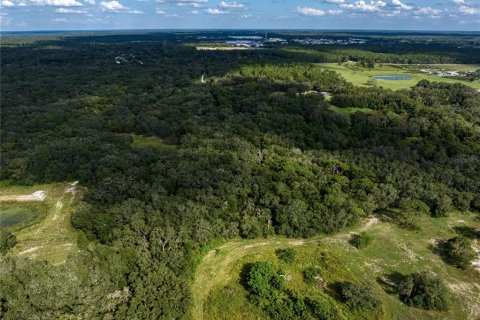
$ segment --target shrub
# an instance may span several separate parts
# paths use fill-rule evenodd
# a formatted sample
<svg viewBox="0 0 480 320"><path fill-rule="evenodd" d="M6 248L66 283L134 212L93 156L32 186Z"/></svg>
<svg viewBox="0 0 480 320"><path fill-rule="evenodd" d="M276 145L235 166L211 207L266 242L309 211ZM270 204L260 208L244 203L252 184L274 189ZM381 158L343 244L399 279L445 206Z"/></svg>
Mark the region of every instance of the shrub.
<svg viewBox="0 0 480 320"><path fill-rule="evenodd" d="M317 280L317 278L321 276L320 269L317 267L307 267L303 272L303 278L306 284L314 284Z"/></svg>
<svg viewBox="0 0 480 320"><path fill-rule="evenodd" d="M4 254L17 243L15 235L8 231L0 228L0 252Z"/></svg>
<svg viewBox="0 0 480 320"><path fill-rule="evenodd" d="M285 249L277 249L276 252L277 257L281 260L287 263L293 263L296 257L297 253L295 249L291 248L287 248Z"/></svg>
<svg viewBox="0 0 480 320"><path fill-rule="evenodd" d="M470 240L464 237L457 236L448 240L443 246L443 251L446 256L448 261L452 264L460 268L465 269L470 266L471 262L475 257L475 251L472 249Z"/></svg>
<svg viewBox="0 0 480 320"><path fill-rule="evenodd" d="M431 209L431 213L433 217L444 217L448 216L448 212L453 209L452 205L452 201L450 197L446 195L442 194L434 198L432 201Z"/></svg>
<svg viewBox="0 0 480 320"><path fill-rule="evenodd" d="M284 284L283 279L277 273L273 267L269 262L257 262L252 265L248 273L246 282L247 284L248 291L254 295L258 296L260 298L271 299L273 294L274 289L282 289Z"/></svg>
<svg viewBox="0 0 480 320"><path fill-rule="evenodd" d="M249 293L249 300L264 310L272 320L331 320L338 319L337 312L333 305L327 300L323 298L315 299L305 297L285 288L283 280L269 262L257 262L252 264L250 268L246 269L244 284Z"/></svg>
<svg viewBox="0 0 480 320"><path fill-rule="evenodd" d="M333 320L338 319L337 313L330 303L326 299L322 298L312 299L306 298L305 303L308 307L312 316L316 319L321 320Z"/></svg>
<svg viewBox="0 0 480 320"><path fill-rule="evenodd" d="M368 308L374 309L378 307L380 303L374 296L371 288L365 285L352 283L350 282L346 282L341 285L341 295L342 299L346 305L353 309L357 309Z"/></svg>
<svg viewBox="0 0 480 320"><path fill-rule="evenodd" d="M444 310L448 310L448 292L443 282L439 277L426 272L416 272L407 276L398 283L398 292L401 300L408 305L425 309Z"/></svg>
<svg viewBox="0 0 480 320"><path fill-rule="evenodd" d="M361 232L363 233L353 235L350 241L350 243L359 249L363 249L364 248L371 244L373 241L373 236L365 232Z"/></svg>
<svg viewBox="0 0 480 320"><path fill-rule="evenodd" d="M396 218L400 226L407 229L412 230L417 230L420 228L417 224L416 220L418 216L424 214L429 214L430 210L429 206L422 201L417 199L401 199L398 206L400 210L397 214Z"/></svg>

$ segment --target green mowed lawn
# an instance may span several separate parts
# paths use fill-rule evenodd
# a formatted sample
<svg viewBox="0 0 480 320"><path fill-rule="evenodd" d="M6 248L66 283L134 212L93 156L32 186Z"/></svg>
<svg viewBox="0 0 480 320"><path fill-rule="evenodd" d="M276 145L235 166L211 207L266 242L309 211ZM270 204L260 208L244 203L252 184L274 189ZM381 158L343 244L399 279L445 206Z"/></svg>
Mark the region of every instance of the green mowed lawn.
<svg viewBox="0 0 480 320"><path fill-rule="evenodd" d="M419 81L424 80L451 83L461 83L480 90L480 81L478 80L472 82L453 79L431 75L430 74L412 71L411 66L390 64L380 65L371 70L363 68L355 71L343 65L339 65L334 63L326 63L324 64L316 64L321 68L337 72L348 81L358 86L369 86L368 81L372 79L372 76L392 75L407 76L412 78L408 80L376 80L376 85L388 89L396 90L409 88L415 86ZM452 68L461 71L480 69L480 66L468 65L445 65L444 67L448 69ZM409 68L410 70L404 70L401 68ZM440 65L431 65L439 68Z"/></svg>
<svg viewBox="0 0 480 320"><path fill-rule="evenodd" d="M435 240L447 239L456 235L455 227L480 225L475 219L479 216L474 214L451 213L450 217L436 219L423 215L419 220L420 231L410 231L402 229L391 223L373 220L363 225L332 236L321 236L304 240L279 238L248 240L240 240L229 242L208 253L198 267L192 291L194 302L192 319L264 319L268 318L261 310L249 302L247 293L240 281L243 268L249 263L257 261L271 261L288 280L287 287L310 297L323 297L329 300L342 315L346 319L476 319L480 316L480 274L473 269L461 270L447 264L435 253ZM384 281L396 273L406 274L424 270L430 271L442 277L450 290L452 302L448 312L428 311L407 306L400 301L395 293ZM369 284L373 289L376 296L382 303L382 307L375 311L354 312L339 301L333 289L335 283L349 281ZM308 266L314 266L319 268L323 280L329 284L325 289L304 283L302 273ZM373 244L359 251L349 243L351 232L359 232L364 230L374 236ZM275 249L293 247L299 252L293 265L285 263L276 258Z"/></svg>

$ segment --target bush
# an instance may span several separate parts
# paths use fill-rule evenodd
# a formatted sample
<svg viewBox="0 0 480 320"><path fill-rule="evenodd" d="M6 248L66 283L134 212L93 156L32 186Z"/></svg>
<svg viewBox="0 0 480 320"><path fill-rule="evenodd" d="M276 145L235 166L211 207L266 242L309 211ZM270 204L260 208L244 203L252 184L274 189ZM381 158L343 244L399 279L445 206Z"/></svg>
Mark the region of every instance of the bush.
<svg viewBox="0 0 480 320"><path fill-rule="evenodd" d="M306 284L314 284L320 276L321 275L320 270L318 267L307 267L303 272L303 278Z"/></svg>
<svg viewBox="0 0 480 320"><path fill-rule="evenodd" d="M276 252L277 257L281 260L287 263L293 263L296 257L297 253L295 249L291 248L287 248L285 249L277 249Z"/></svg>
<svg viewBox="0 0 480 320"><path fill-rule="evenodd" d="M397 214L396 218L400 226L407 229L412 230L418 230L419 228L416 221L417 217L424 214L429 214L430 210L429 206L422 201L417 199L401 199L398 206L400 210Z"/></svg>
<svg viewBox="0 0 480 320"><path fill-rule="evenodd" d="M252 265L248 273L246 284L247 282L248 291L254 295L260 298L271 299L275 289L282 289L284 284L283 278L280 277L270 263L261 261L262 262L257 262Z"/></svg>
<svg viewBox="0 0 480 320"><path fill-rule="evenodd" d="M4 254L17 243L15 235L8 231L0 228L0 252Z"/></svg>
<svg viewBox="0 0 480 320"><path fill-rule="evenodd" d="M267 313L272 320L331 320L338 319L337 312L331 303L324 298L316 299L305 297L285 288L283 280L269 262L255 262L246 270L244 282L246 288L249 293L249 300Z"/></svg>
<svg viewBox="0 0 480 320"><path fill-rule="evenodd" d="M474 250L472 249L470 240L464 237L457 236L448 240L443 246L443 251L449 262L454 265L460 268L465 269L471 265L471 261L474 259L476 254Z"/></svg>
<svg viewBox="0 0 480 320"><path fill-rule="evenodd" d="M432 201L431 209L431 213L433 217L444 217L448 216L448 212L453 209L452 205L452 201L450 197L446 195L442 194L434 198Z"/></svg>
<svg viewBox="0 0 480 320"><path fill-rule="evenodd" d="M314 319L323 320L333 320L338 319L337 313L336 313L334 308L332 306L327 300L323 298L319 298L314 300L312 299L306 298L305 301L306 304L310 310L311 314L314 318Z"/></svg>
<svg viewBox="0 0 480 320"><path fill-rule="evenodd" d="M416 272L407 276L398 283L398 292L401 300L408 305L425 309L444 310L448 310L448 292L443 282L439 277L426 272Z"/></svg>
<svg viewBox="0 0 480 320"><path fill-rule="evenodd" d="M346 282L341 285L341 296L344 303L349 307L353 309L358 309L367 308L374 309L378 307L380 303L374 296L371 288L365 285L352 283L350 282Z"/></svg>
<svg viewBox="0 0 480 320"><path fill-rule="evenodd" d="M362 249L366 247L372 243L373 241L373 236L365 232L361 232L363 233L353 235L350 241L351 244L359 249Z"/></svg>

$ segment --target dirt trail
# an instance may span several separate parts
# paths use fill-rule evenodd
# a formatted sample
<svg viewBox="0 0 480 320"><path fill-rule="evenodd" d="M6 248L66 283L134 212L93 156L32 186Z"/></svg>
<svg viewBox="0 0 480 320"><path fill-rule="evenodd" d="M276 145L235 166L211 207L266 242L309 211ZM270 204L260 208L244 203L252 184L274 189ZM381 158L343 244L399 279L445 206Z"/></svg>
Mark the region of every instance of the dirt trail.
<svg viewBox="0 0 480 320"><path fill-rule="evenodd" d="M204 308L204 304L213 288L224 285L230 281L229 273L233 267L235 262L253 252L257 253L287 246L300 246L306 243L316 241L313 239L297 239L269 238L271 239L251 240L241 240L233 241L223 245L216 249L212 250L205 255L196 273L195 280L192 289L194 300L194 307L192 311L192 319L199 320L203 320Z"/></svg>
<svg viewBox="0 0 480 320"><path fill-rule="evenodd" d="M373 234L380 235L389 239L392 250L396 251L392 256L392 262L399 263L405 266L415 266L423 262L424 254L432 254L428 249L425 253L423 247L419 250L408 243L401 235L390 231L393 227L389 224L381 222L378 218L374 217L366 220L353 230L346 231L330 236L319 236L307 239L296 239L274 238L250 240L235 240L227 243L207 253L197 268L193 284L191 289L193 301L190 318L196 320L204 320L205 306L211 292L226 285L232 281L232 270L237 267L237 262L245 257L274 251L275 249L287 246L315 246L319 244L326 247L343 248L343 254L348 254L355 251L348 242L352 234L370 230ZM465 283L458 279L449 277L448 284L457 296L458 301L465 301L469 305L461 306L470 319L475 319L480 313L480 304L474 301L476 295L480 289L480 283L471 284ZM377 257L371 257L364 261L365 267L363 271L373 274L381 274L387 267L382 259ZM438 257L434 257L443 269L445 264ZM478 240L475 244L476 250L480 250ZM476 262L480 268L480 260L476 260ZM353 259L350 263L359 263ZM424 241L428 244L428 238Z"/></svg>
<svg viewBox="0 0 480 320"><path fill-rule="evenodd" d="M350 233L347 232L328 237L322 236L306 239L295 239L275 238L252 240L238 240L229 242L207 253L198 267L192 287L193 303L191 318L195 320L203 320L204 316L204 305L211 291L226 284L230 281L229 273L234 266L235 262L249 255L273 250L287 246L300 246L322 242L340 241L347 243ZM365 231L372 228L378 222L378 218L370 218L359 227L358 231Z"/></svg>
<svg viewBox="0 0 480 320"><path fill-rule="evenodd" d="M472 265L476 270L480 272L480 246L477 239L475 239L472 247L476 253L476 258L472 261Z"/></svg>

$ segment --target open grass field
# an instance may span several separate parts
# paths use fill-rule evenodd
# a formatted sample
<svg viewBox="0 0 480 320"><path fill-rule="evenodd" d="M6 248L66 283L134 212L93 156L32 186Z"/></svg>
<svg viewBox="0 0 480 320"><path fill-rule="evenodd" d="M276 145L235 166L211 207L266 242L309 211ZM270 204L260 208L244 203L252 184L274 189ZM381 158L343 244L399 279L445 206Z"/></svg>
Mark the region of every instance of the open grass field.
<svg viewBox="0 0 480 320"><path fill-rule="evenodd" d="M143 148L147 147L154 148L175 148L175 145L170 144L166 144L163 140L155 136L154 136L133 135L133 140L132 147L137 148Z"/></svg>
<svg viewBox="0 0 480 320"><path fill-rule="evenodd" d="M3 185L0 188L0 196L5 197L10 196L9 201L0 203L3 206L8 206L6 211L7 215L20 214L29 208L38 208L38 216L33 224L24 228L19 228L13 225L11 229L17 237L18 244L10 250L10 254L16 254L25 256L31 258L45 260L53 264L63 263L68 255L77 251L76 239L77 235L70 223L70 214L75 206L81 198L82 190L74 183L53 183L55 184L29 186ZM12 199L17 196L21 196L30 194L40 190L45 192L45 197L43 201L16 202Z"/></svg>
<svg viewBox="0 0 480 320"><path fill-rule="evenodd" d="M399 64L390 64L378 65L372 70L364 68L356 70L355 71L347 67L345 64L339 65L335 63L325 63L323 64L316 64L321 68L337 72L348 81L358 86L369 86L368 81L372 79L371 76L391 75L396 76L409 76L412 78L408 80L376 80L376 85L388 89L396 90L409 88L415 86L419 81L424 80L452 83L461 83L480 90L480 81L478 80L471 82L447 78L417 71L410 66ZM463 71L480 69L480 66L476 65L430 65L435 67Z"/></svg>
<svg viewBox="0 0 480 320"><path fill-rule="evenodd" d="M474 269L460 270L445 263L432 249L436 240L449 238L456 235L455 227L468 226L479 226L478 215L470 213L453 213L447 218L431 218L423 215L419 221L420 231L410 231L400 228L393 224L373 218L365 222L360 226L332 236L321 236L308 239L296 239L274 238L250 240L238 240L229 242L207 253L198 267L192 290L193 298L192 319L225 319L234 320L263 319L267 318L264 313L248 301L246 291L239 282L242 269L247 263L264 260L270 261L288 277L287 287L312 297L321 296L333 302L345 319L453 319L477 319L480 315L480 274ZM396 272L404 274L423 270L429 270L441 276L447 284L451 292L453 302L448 312L427 311L407 306L400 302L395 293L391 293L381 280ZM336 299L330 289L321 289L305 284L302 278L302 271L309 266L317 266L321 269L322 277L328 283L347 281L367 283L373 287L375 295L382 301L382 307L375 312L365 313L352 312ZM367 248L358 250L349 243L351 232L367 231L374 236L374 242ZM296 261L290 265L280 261L275 254L276 248L295 247L298 252Z"/></svg>
<svg viewBox="0 0 480 320"><path fill-rule="evenodd" d="M330 106L329 109L343 114L345 115L349 115L357 112L370 113L374 113L374 110L373 110L369 108L354 108L356 107L341 108L334 106Z"/></svg>

